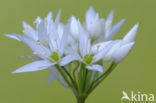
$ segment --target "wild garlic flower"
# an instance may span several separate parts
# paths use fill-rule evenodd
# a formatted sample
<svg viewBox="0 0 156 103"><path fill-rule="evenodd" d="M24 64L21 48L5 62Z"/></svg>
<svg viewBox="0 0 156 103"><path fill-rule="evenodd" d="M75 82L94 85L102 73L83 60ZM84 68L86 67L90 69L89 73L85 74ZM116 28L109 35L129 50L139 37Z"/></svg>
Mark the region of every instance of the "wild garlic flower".
<svg viewBox="0 0 156 103"><path fill-rule="evenodd" d="M29 25L24 22L23 23L24 30L23 31L25 35L21 35L17 34L12 35L6 34L6 36L13 38L22 42L29 46L31 50L32 50L34 54L38 55L38 56L41 60L28 64L20 68L13 72L14 73L24 72L35 71L45 69L58 63L59 64L61 64L65 62L63 58L65 57L63 53L64 53L64 47L65 47L68 36L67 31L69 27L68 25L64 26L63 24L59 23L59 19L60 13L58 15L54 23L52 20L52 15L50 12L47 17L43 20L40 19L40 20L36 25L37 30L35 30ZM35 65L35 67L32 67L32 65ZM66 30L63 29L67 28L66 29ZM28 69L31 68L30 70Z"/></svg>
<svg viewBox="0 0 156 103"><path fill-rule="evenodd" d="M50 73L48 81L49 83L54 77L63 85L68 88L72 89L76 96L79 103L83 103L87 97L101 81L107 77L115 67L119 63L126 57L131 50L135 42L136 33L138 28L138 24L135 24L131 30L127 33L123 39L119 40L112 40L121 27L125 20L123 19L114 25L112 25L113 19L113 11L111 11L106 19L100 18L98 13L94 10L95 9L91 6L86 13L85 20L82 24L73 14L66 24L63 24L60 20L61 11L60 10L54 21L52 18L52 12L49 13L47 17L43 19L38 16L34 22L35 29L25 22L23 22L23 35L17 34L5 34L6 36L24 43L31 49L32 53L33 54L25 56L26 57L34 60L34 62L27 64L12 72L13 73L28 72L41 70L45 69L49 69ZM107 61L113 61L109 68L105 70L104 68Z"/></svg>

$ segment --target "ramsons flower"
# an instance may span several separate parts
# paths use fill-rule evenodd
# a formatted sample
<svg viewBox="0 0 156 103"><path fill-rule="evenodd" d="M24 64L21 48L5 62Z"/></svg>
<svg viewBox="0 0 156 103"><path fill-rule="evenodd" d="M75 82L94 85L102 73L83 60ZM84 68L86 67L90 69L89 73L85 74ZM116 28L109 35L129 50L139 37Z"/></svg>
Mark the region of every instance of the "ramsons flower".
<svg viewBox="0 0 156 103"><path fill-rule="evenodd" d="M106 19L102 18L100 18L98 12L97 14L92 6L91 6L87 12L86 11L85 22L85 27L86 29L89 33L91 39L97 41L95 42L107 41L112 39L119 30L122 25L123 24L125 20L123 19L114 25L112 27L113 17L113 13L114 15L113 11L111 11Z"/></svg>
<svg viewBox="0 0 156 103"><path fill-rule="evenodd" d="M22 31L26 34L22 35L16 34L11 35L7 34L5 35L25 43L27 45L28 45L35 55L36 54L38 56L39 60L37 59L36 61L29 64L25 65L14 71L12 73L28 72L41 70L49 68L50 70L54 68L55 69L54 65L59 64L65 64L70 56L68 55L64 56L64 50L65 46L68 36L67 32L69 27L68 25L64 26L63 24L59 23L60 13L60 11L54 23L52 20L52 13L49 13L47 17L43 20L40 19L40 20L36 25L37 30L35 30L27 24L24 22L23 21L24 31ZM48 82L49 81L50 83L50 79L55 75L53 72L52 74L50 74ZM29 58L33 58L34 60L33 56L29 56ZM60 74L57 74L56 78L61 77L57 76ZM57 72L58 71L54 70L51 71ZM67 28L66 29L66 30L63 29Z"/></svg>
<svg viewBox="0 0 156 103"><path fill-rule="evenodd" d="M85 30L82 26L78 20L76 24L75 18L74 20L72 16L73 21L72 22L71 21L72 25L76 25L77 26L76 28L72 28L72 30L77 32L77 35L79 35L78 39L79 37L78 46L76 50L75 48L74 46L72 46L71 47L72 49L73 51L70 52L74 52L73 57L76 60L78 60L82 62L86 65L86 68L92 70L96 71L103 72L103 66L99 65L97 62L104 57L109 50L112 46L112 43L105 42L105 44L107 45L103 46L102 50L94 52L96 48L95 47L95 46L92 47L91 43L91 39L88 37L89 35L87 31L85 31ZM70 44L72 45L74 44ZM98 45L97 43L96 45ZM73 47L74 47L73 49L72 47Z"/></svg>
<svg viewBox="0 0 156 103"><path fill-rule="evenodd" d="M9 37L18 41L22 42L28 46L32 52L32 54L24 56L30 59L34 60L34 62L24 65L11 73L16 73L37 71L45 69L49 69L50 73L49 75L48 82L49 83L55 78L64 86L72 90L77 98L77 103L84 103L89 94L105 79L124 58L128 55L132 48L135 43L136 34L139 24L135 24L129 32L120 40L112 40L123 24L125 20L123 19L114 25L112 25L114 12L112 10L106 19L104 18L100 18L98 13L94 10L95 9L91 6L86 13L85 20L82 24L73 14L69 19L66 24L60 22L61 11L60 10L54 21L52 18L52 12L49 13L48 16L43 19L39 17L37 17L33 24L34 24L35 28L31 27L30 25L23 21L23 35L17 34L16 33L12 34L5 34L5 36ZM113 62L112 63L109 68L105 69L105 64L109 61Z"/></svg>

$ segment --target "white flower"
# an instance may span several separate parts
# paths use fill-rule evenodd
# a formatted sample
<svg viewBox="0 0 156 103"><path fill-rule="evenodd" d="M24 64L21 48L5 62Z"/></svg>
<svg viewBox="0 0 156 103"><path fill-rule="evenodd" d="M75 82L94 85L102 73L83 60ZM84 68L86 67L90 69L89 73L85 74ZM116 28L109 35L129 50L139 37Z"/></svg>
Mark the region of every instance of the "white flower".
<svg viewBox="0 0 156 103"><path fill-rule="evenodd" d="M86 13L85 20L86 28L89 33L87 34L89 34L91 39L97 39L100 35L104 35L104 30L105 22L103 18L99 18L99 14L95 12L94 8L91 6Z"/></svg>
<svg viewBox="0 0 156 103"><path fill-rule="evenodd" d="M97 14L92 6L91 6L86 13L84 25L74 16L71 17L66 24L61 23L60 20L61 11L59 11L55 20L52 19L52 12L49 13L47 17L43 19L38 16L34 22L35 29L25 22L23 22L23 29L24 27L23 33L24 35L15 34L9 35L11 34L4 34L6 36L24 43L29 46L34 55L32 56L28 55L24 57L34 60L34 62L27 64L12 72L13 73L29 72L41 70L45 69L49 69L50 73L48 81L49 82L54 78L56 78L66 87L70 86L68 80L70 77L66 80L63 74L65 71L65 75L69 75L65 68L69 66L69 62L74 64L76 60L80 63L79 68L82 69L81 66L83 64L85 68L94 71L100 72L99 75L103 72L105 63L110 60L117 64L121 62L128 54L131 50L135 42L136 33L138 28L138 24L135 25L126 35L122 40L111 40L116 34L119 30L125 20L123 19L114 25L112 25L114 12L112 10L106 19L100 18L98 12ZM65 69L65 70L62 74L59 70L58 67ZM91 77L95 77L93 73Z"/></svg>
<svg viewBox="0 0 156 103"><path fill-rule="evenodd" d="M56 25L58 30L60 26L60 25L64 25L59 22L60 18L61 11L60 10L55 20L55 23L52 19L52 12L49 12L48 16L42 20L40 17L37 17L34 23L35 27L36 25L36 30L35 30L28 24L24 21L23 22L23 28L24 28L23 32L25 36L30 38L38 42L43 44L47 44L47 41L49 37L48 38L49 34L50 26L52 25ZM6 36L12 38L16 40L19 40L20 41L17 36L16 34L11 35L9 34L5 34ZM60 31L59 29L58 31Z"/></svg>
<svg viewBox="0 0 156 103"><path fill-rule="evenodd" d="M116 63L118 63L122 61L128 54L132 48L135 42L134 39L135 41L136 33L138 28L138 24L136 24L126 35L122 40L118 40L112 41L104 42L94 45L93 50L94 48L94 52L98 52L102 50L104 48L106 44L111 43L113 44L111 48L108 52L103 58L104 62L111 60L112 60Z"/></svg>
<svg viewBox="0 0 156 103"><path fill-rule="evenodd" d="M119 30L122 25L123 24L125 20L123 19L114 25L112 26L113 19L113 15L114 15L113 11L110 12L106 20L103 18L99 18L99 14L95 12L94 8L91 6L86 13L85 20L85 24L86 30L87 30L89 35L92 40L95 40L95 42L108 41L112 39Z"/></svg>
<svg viewBox="0 0 156 103"><path fill-rule="evenodd" d="M5 35L12 38L23 42L30 47L31 50L42 59L26 65L14 71L13 73L25 72L34 71L45 69L50 67L58 63L62 64L66 62L66 58L70 56L66 55L68 56L63 56L64 54L64 49L66 45L66 42L68 38L69 25L68 23L65 27L63 24L59 23L60 13L60 11L55 21L55 24L52 20L52 13L49 13L47 17L43 20L40 19L37 23L37 30L35 30L31 27L27 23L23 22L24 30L25 35L14 34L12 35L7 34ZM30 58L32 57L30 56L29 56ZM67 30L64 30L65 29ZM38 65L39 64L41 65Z"/></svg>
<svg viewBox="0 0 156 103"><path fill-rule="evenodd" d="M138 24L134 25L134 26L126 35L121 42L120 47L114 52L113 57L115 63L118 63L122 61L128 54L132 48L135 42L136 33L138 28L139 24Z"/></svg>
<svg viewBox="0 0 156 103"><path fill-rule="evenodd" d="M83 27L80 24L76 26L78 27L76 28L78 33L79 37L78 49L75 50L74 48L72 52L71 50L72 56L71 54L70 59L65 60L68 61L71 59L72 60L78 60L84 63L85 65L86 63L86 68L92 70L96 71L103 72L103 67L101 65L97 64L98 61L103 58L108 51L108 50L112 47L110 46L114 44L106 42L107 43L103 48L103 49L98 52L96 51L95 53L95 46L92 47L90 38L89 38L87 33ZM73 30L74 32L74 27Z"/></svg>
<svg viewBox="0 0 156 103"><path fill-rule="evenodd" d="M112 26L114 12L112 11L111 11L108 16L105 22L105 40L107 41L112 39L119 30L123 24L125 20L123 19L119 21L119 22Z"/></svg>
<svg viewBox="0 0 156 103"><path fill-rule="evenodd" d="M70 19L70 31L71 35L74 39L78 41L79 37L79 29L80 21L75 18L75 16L72 16Z"/></svg>

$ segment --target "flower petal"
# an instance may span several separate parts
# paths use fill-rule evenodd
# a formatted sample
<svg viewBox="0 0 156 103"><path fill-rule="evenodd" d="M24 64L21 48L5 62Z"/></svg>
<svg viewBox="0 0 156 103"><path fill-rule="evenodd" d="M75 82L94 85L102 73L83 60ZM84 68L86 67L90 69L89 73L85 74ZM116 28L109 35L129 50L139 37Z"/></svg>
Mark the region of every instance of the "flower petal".
<svg viewBox="0 0 156 103"><path fill-rule="evenodd" d="M79 35L79 29L78 20L74 17L76 16L72 16L70 20L70 29L71 35L74 39L78 40L79 36L78 33Z"/></svg>
<svg viewBox="0 0 156 103"><path fill-rule="evenodd" d="M46 60L39 60L41 61L36 61L29 64L25 65L14 71L11 73L15 73L28 72L37 71L42 70L54 65L56 63L52 63Z"/></svg>
<svg viewBox="0 0 156 103"><path fill-rule="evenodd" d="M104 48L110 43L113 41L107 41L105 42L99 43L92 46L91 51L91 53L96 54L102 50Z"/></svg>
<svg viewBox="0 0 156 103"><path fill-rule="evenodd" d="M91 5L86 13L85 19L86 21L86 27L89 32L93 27L94 24L99 18L98 12L97 14L92 6Z"/></svg>
<svg viewBox="0 0 156 103"><path fill-rule="evenodd" d="M96 62L100 60L100 59L105 57L105 56L112 47L116 42L112 42L108 43L105 47L106 48L104 48L98 53L93 57L93 59L94 57L93 62Z"/></svg>
<svg viewBox="0 0 156 103"><path fill-rule="evenodd" d="M52 14L53 16L52 12L49 12L46 18L48 23L50 23L48 22L52 20Z"/></svg>
<svg viewBox="0 0 156 103"><path fill-rule="evenodd" d="M45 43L47 39L47 34L48 36L46 27L45 24L44 20L43 22L42 20L38 27L38 37L40 41L40 42L44 44Z"/></svg>
<svg viewBox="0 0 156 103"><path fill-rule="evenodd" d="M80 39L79 37L79 41L80 45L79 43L79 49L82 57L83 57L87 54L90 54L91 44L91 40L89 38L87 33L81 25L79 27L80 32L79 33Z"/></svg>
<svg viewBox="0 0 156 103"><path fill-rule="evenodd" d="M114 54L113 53L114 62L117 63L121 62L128 54L131 50L133 46L135 43L136 42L131 42L131 43L121 46L120 48L116 50Z"/></svg>
<svg viewBox="0 0 156 103"><path fill-rule="evenodd" d="M139 24L134 25L133 27L126 35L123 39L122 42L122 44L126 44L134 41L136 36L136 34Z"/></svg>
<svg viewBox="0 0 156 103"><path fill-rule="evenodd" d="M33 23L36 28L38 29L39 24L41 23L42 19L41 17L37 16L37 17Z"/></svg>
<svg viewBox="0 0 156 103"><path fill-rule="evenodd" d="M61 10L60 9L56 17L55 21L56 25L59 24L61 14Z"/></svg>
<svg viewBox="0 0 156 103"><path fill-rule="evenodd" d="M100 65L92 65L90 66L86 66L87 69L95 71L103 72L103 67Z"/></svg>
<svg viewBox="0 0 156 103"><path fill-rule="evenodd" d="M23 26L24 28L23 33L27 36L37 41L38 40L38 36L36 31L28 24L24 21L23 22Z"/></svg>
<svg viewBox="0 0 156 103"><path fill-rule="evenodd" d="M63 33L62 38L61 37L59 48L60 50L59 51L61 56L63 54L64 50L65 47L68 39L69 29L70 25L69 27L69 22L65 27L65 29Z"/></svg>
<svg viewBox="0 0 156 103"><path fill-rule="evenodd" d="M40 60L41 60L41 58L35 55L24 55L26 56L21 56L21 58L25 58L30 59L35 61Z"/></svg>
<svg viewBox="0 0 156 103"><path fill-rule="evenodd" d="M120 47L121 41L122 40L115 40L117 41L112 41L114 42L111 48L105 55L103 58L103 62L104 60L105 62L113 59L113 57L112 57L115 51Z"/></svg>
<svg viewBox="0 0 156 103"><path fill-rule="evenodd" d="M104 31L105 23L104 19L97 19L99 20L95 21L94 25L92 24L93 25L89 32L89 34L90 34L92 39L96 39L95 40L99 38L99 36L104 35Z"/></svg>
<svg viewBox="0 0 156 103"><path fill-rule="evenodd" d="M49 85L55 77L55 76L52 71L52 69L56 69L54 67L53 68L49 68L50 72L47 82Z"/></svg>
<svg viewBox="0 0 156 103"><path fill-rule="evenodd" d="M108 29L111 29L112 24L113 20L114 12L113 10L111 11L110 12L107 18L105 23L107 24L105 24L106 30Z"/></svg>
<svg viewBox="0 0 156 103"><path fill-rule="evenodd" d="M125 19L122 19L122 20L115 24L112 28L109 35L108 34L108 38L105 39L107 40L111 40L119 30L125 21Z"/></svg>
<svg viewBox="0 0 156 103"><path fill-rule="evenodd" d="M50 69L52 73L52 75L53 73L55 77L64 87L69 88L68 84L66 82L62 76L60 75L59 71L55 68L50 68Z"/></svg>
<svg viewBox="0 0 156 103"><path fill-rule="evenodd" d="M77 56L72 55L68 55L66 56L61 60L60 65L63 66L64 66L73 61L77 60L81 60L81 58Z"/></svg>
<svg viewBox="0 0 156 103"><path fill-rule="evenodd" d="M50 50L43 45L39 43L38 43L30 38L27 37L23 35L23 36L18 35L19 39L31 48L32 51L38 54L41 58L45 59L46 57L46 59L49 58L50 54L51 54Z"/></svg>
<svg viewBox="0 0 156 103"><path fill-rule="evenodd" d="M47 82L47 84L50 84L55 77L51 72L50 72Z"/></svg>
<svg viewBox="0 0 156 103"><path fill-rule="evenodd" d="M5 36L16 40L20 41L20 40L17 36L13 34L14 35L9 34L5 34Z"/></svg>

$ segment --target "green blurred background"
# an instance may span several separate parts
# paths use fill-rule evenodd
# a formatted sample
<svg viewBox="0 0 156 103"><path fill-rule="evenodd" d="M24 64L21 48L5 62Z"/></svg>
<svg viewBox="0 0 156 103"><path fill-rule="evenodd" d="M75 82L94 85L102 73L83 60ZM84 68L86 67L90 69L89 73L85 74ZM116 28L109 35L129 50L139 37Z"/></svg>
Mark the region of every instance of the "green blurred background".
<svg viewBox="0 0 156 103"><path fill-rule="evenodd" d="M0 103L76 103L75 98L71 91L63 87L55 80L48 86L46 82L48 77L49 71L45 70L36 72L16 74L9 73L21 66L30 62L30 60L24 59L20 59L19 57L26 54L30 53L28 47L23 44L11 39L4 37L3 33L22 33L22 22L23 20L27 21L31 25L37 16L45 17L49 11L53 11L54 17L55 17L59 9L62 9L62 14L61 21L65 23L69 17L73 14L81 20L84 20L84 14L91 4L102 17L106 17L108 15L109 11L113 9L115 12L115 16L114 23L122 18L126 18L126 21L122 28L116 37L120 38L124 36L136 22L140 22L140 26L137 35L136 44L130 54L113 72L89 97L85 103L121 103L122 92L124 89L128 94L132 90L136 92L138 91L149 94L152 93L156 95L156 43L156 4L156 0L0 0Z"/></svg>

